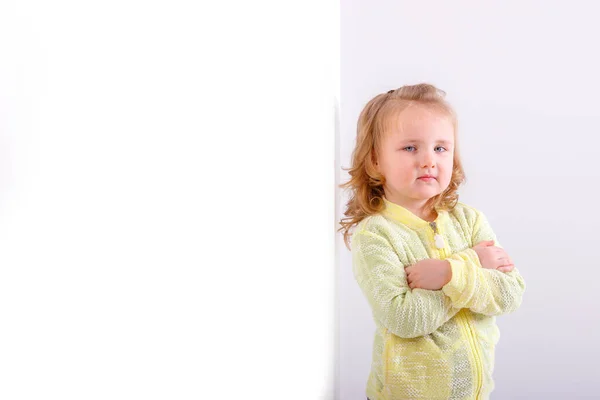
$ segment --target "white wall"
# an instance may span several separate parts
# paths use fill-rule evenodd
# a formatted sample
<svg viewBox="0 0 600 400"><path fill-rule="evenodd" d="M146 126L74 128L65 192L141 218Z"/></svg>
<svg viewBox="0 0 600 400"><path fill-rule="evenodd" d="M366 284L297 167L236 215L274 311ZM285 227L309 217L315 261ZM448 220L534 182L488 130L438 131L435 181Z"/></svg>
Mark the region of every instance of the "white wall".
<svg viewBox="0 0 600 400"><path fill-rule="evenodd" d="M445 90L459 114L461 145L468 181L461 193L461 200L486 212L499 238L524 276L528 286L522 306L515 314L497 318L502 334L497 350L494 399L535 399L598 398L600 394L599 290L600 262L595 252L598 246L600 217L597 211L600 149L600 59L597 52L600 29L596 19L600 7L591 2L550 3L526 1L495 2L393 1L343 0L341 8L341 119L339 155L340 165L348 168L354 143L357 116L366 102L378 93L407 84L430 82ZM352 275L350 254L338 238L339 276L339 400L364 399L364 389L369 370L374 326L370 311ZM346 197L340 197L337 214L341 218ZM343 171L339 177L344 182L348 175Z"/></svg>
<svg viewBox="0 0 600 400"><path fill-rule="evenodd" d="M0 400L153 400L244 399L303 400L333 396L334 281L334 146L333 99L337 92L339 9L336 1L309 0L290 5L274 0L212 2L187 0L163 1L122 0L86 1L4 0L0 2Z"/></svg>

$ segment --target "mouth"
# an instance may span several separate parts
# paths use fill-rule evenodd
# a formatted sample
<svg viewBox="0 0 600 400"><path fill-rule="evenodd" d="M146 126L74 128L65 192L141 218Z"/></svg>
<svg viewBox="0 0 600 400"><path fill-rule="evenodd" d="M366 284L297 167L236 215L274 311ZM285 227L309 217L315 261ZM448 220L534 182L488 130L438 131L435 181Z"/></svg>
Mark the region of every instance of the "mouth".
<svg viewBox="0 0 600 400"><path fill-rule="evenodd" d="M437 179L433 176L429 175L425 175L420 177L419 176L418 180L423 180L421 181L429 182Z"/></svg>

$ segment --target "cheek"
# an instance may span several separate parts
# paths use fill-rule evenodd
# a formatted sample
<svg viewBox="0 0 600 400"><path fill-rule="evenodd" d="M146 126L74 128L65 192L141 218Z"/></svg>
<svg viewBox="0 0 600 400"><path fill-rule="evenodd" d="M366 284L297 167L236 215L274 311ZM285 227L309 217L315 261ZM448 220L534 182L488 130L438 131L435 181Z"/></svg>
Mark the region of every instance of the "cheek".
<svg viewBox="0 0 600 400"><path fill-rule="evenodd" d="M451 158L450 161L443 162L440 166L440 176L441 174L443 180L449 182L451 178L453 167L453 161Z"/></svg>
<svg viewBox="0 0 600 400"><path fill-rule="evenodd" d="M398 159L394 166L394 173L399 180L403 180L407 181L413 179L414 171L418 170L417 169L413 160L407 157Z"/></svg>
<svg viewBox="0 0 600 400"><path fill-rule="evenodd" d="M388 157L384 160L383 160L385 168L389 173L398 174L398 171L406 171L409 167L410 169L414 168L414 161L409 157L404 156L396 154L391 157Z"/></svg>
<svg viewBox="0 0 600 400"><path fill-rule="evenodd" d="M397 159L392 162L385 165L383 173L387 180L389 185L397 186L401 186L408 185L414 178L412 171L416 170L410 160L403 160Z"/></svg>

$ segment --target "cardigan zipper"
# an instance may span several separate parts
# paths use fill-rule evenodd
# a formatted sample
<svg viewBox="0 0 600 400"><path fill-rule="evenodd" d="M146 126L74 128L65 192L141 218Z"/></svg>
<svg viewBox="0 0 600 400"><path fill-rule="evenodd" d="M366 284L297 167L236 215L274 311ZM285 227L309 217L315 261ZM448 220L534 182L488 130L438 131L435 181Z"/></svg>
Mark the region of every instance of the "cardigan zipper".
<svg viewBox="0 0 600 400"><path fill-rule="evenodd" d="M458 314L458 320L463 327L463 330L468 339L473 355L475 363L476 377L476 383L475 398L478 399L482 385L482 368L480 356L475 337L467 316L465 310L461 310ZM443 259L447 258L445 250L445 244L443 238L438 229L436 222L430 222L430 225L433 231L434 235L433 237L435 246L438 250Z"/></svg>
<svg viewBox="0 0 600 400"><path fill-rule="evenodd" d="M445 244L442 236L439 234L436 222L430 222L430 225L434 232L434 243L437 249L443 249L445 246Z"/></svg>
<svg viewBox="0 0 600 400"><path fill-rule="evenodd" d="M472 348L474 354L475 364L477 379L477 384L475 394L475 399L479 399L480 392L482 385L482 368L479 351L471 325L464 309L460 311L464 320L464 324L466 328L468 338Z"/></svg>

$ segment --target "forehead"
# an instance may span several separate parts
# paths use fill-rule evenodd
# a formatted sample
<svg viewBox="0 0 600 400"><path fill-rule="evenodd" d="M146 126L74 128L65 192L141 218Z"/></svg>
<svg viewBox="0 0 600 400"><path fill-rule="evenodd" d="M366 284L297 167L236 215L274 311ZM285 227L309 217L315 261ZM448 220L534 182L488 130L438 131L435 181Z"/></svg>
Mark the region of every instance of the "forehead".
<svg viewBox="0 0 600 400"><path fill-rule="evenodd" d="M453 143L455 134L453 121L450 116L439 110L422 106L411 106L398 113L394 113L388 117L385 130L386 136L399 140L430 141L444 141Z"/></svg>

